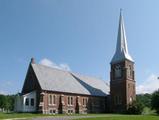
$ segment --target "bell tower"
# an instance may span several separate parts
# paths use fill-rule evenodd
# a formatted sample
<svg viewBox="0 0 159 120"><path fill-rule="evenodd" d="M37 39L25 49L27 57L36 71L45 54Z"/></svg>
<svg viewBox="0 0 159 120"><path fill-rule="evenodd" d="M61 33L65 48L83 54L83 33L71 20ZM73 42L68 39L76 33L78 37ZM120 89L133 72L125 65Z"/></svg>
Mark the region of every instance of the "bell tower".
<svg viewBox="0 0 159 120"><path fill-rule="evenodd" d="M117 43L116 47L116 51L111 61L110 83L110 88L111 104L111 108L112 112L123 112L126 110L127 110L129 104L131 104L136 98L135 82L134 71L134 61L130 55L128 51L126 36L125 30L123 17L122 15L122 11L120 10L119 26L118 31Z"/></svg>

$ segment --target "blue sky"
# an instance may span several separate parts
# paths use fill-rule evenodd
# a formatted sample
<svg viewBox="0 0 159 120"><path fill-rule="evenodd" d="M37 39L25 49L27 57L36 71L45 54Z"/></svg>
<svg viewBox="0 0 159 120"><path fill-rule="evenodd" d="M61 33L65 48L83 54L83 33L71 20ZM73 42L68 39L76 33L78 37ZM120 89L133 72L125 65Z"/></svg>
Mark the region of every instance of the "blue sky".
<svg viewBox="0 0 159 120"><path fill-rule="evenodd" d="M48 65L69 69L77 73L98 77L109 82L110 65L110 61L115 51L119 18L119 11L122 7L124 17L129 51L135 62L135 69L138 93L151 92L159 87L159 82L156 78L159 74L159 57L158 53L159 49L159 6L159 1L155 0L151 1L147 0L130 0L132 1L124 0L26 0L28 1L20 0L16 0L12 1L8 0L0 0L0 57L1 55L0 64L0 93L11 94L20 92L24 81L27 70L31 57L34 57L37 63L50 64Z"/></svg>

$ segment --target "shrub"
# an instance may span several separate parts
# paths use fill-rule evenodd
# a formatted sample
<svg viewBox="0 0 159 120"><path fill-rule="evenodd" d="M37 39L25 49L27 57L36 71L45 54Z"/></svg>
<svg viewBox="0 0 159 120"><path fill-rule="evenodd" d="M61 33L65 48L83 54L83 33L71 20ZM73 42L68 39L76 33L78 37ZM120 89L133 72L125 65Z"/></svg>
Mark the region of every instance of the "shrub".
<svg viewBox="0 0 159 120"><path fill-rule="evenodd" d="M128 114L141 114L143 112L144 106L141 102L137 101L133 101L133 103L129 105L129 106L126 112Z"/></svg>

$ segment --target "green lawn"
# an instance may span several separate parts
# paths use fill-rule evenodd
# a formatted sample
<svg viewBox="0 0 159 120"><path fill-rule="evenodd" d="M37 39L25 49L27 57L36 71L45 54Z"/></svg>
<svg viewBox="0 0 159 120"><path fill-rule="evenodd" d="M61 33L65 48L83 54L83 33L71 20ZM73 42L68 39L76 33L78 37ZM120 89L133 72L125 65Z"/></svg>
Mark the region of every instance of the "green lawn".
<svg viewBox="0 0 159 120"><path fill-rule="evenodd" d="M105 115L107 116L93 118L89 118L75 119L78 120L159 120L159 116L155 115L107 115L109 116Z"/></svg>
<svg viewBox="0 0 159 120"><path fill-rule="evenodd" d="M41 117L54 116L52 117L63 116L85 116L89 115L90 116L95 116L93 115L98 116L102 114L74 114L70 115L66 114L60 114L52 115L46 114L48 115L44 114L30 113L4 113L0 112L0 120L2 119L15 118L30 118Z"/></svg>
<svg viewBox="0 0 159 120"><path fill-rule="evenodd" d="M87 114L86 116L92 116L95 118L88 118L76 119L79 120L159 120L159 116L155 115L129 115L113 114ZM61 115L46 115L40 114L24 113L0 113L0 119L15 118L30 118L41 117L54 116L52 117L63 116L67 116L63 114ZM84 115L75 114L72 116L84 116Z"/></svg>
<svg viewBox="0 0 159 120"><path fill-rule="evenodd" d="M37 114L25 113L0 113L0 119L14 118L27 118L25 117L30 118L30 117L33 118L31 117L43 116L41 114Z"/></svg>

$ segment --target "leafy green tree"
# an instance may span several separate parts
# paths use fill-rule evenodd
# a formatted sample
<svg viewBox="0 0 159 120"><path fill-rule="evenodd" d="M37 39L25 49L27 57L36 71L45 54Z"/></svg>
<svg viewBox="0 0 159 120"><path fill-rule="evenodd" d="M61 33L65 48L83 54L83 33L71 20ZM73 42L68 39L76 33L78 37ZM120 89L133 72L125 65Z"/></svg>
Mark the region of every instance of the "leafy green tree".
<svg viewBox="0 0 159 120"><path fill-rule="evenodd" d="M10 95L10 105L9 110L13 111L14 109L15 97L15 95Z"/></svg>
<svg viewBox="0 0 159 120"><path fill-rule="evenodd" d="M145 94L140 94L136 96L137 101L141 102L144 106L145 107L151 108L151 101L152 95L147 93Z"/></svg>
<svg viewBox="0 0 159 120"><path fill-rule="evenodd" d="M5 96L4 95L0 95L0 108L5 108L6 101L5 100Z"/></svg>
<svg viewBox="0 0 159 120"><path fill-rule="evenodd" d="M136 100L137 101L133 101L133 103L129 105L127 112L129 114L141 114L143 112L144 106L140 101Z"/></svg>
<svg viewBox="0 0 159 120"><path fill-rule="evenodd" d="M13 111L14 107L14 95L0 95L0 108L3 108L8 111Z"/></svg>
<svg viewBox="0 0 159 120"><path fill-rule="evenodd" d="M156 110L156 113L159 114L159 90L155 91L152 95L152 99L151 103L152 109Z"/></svg>

